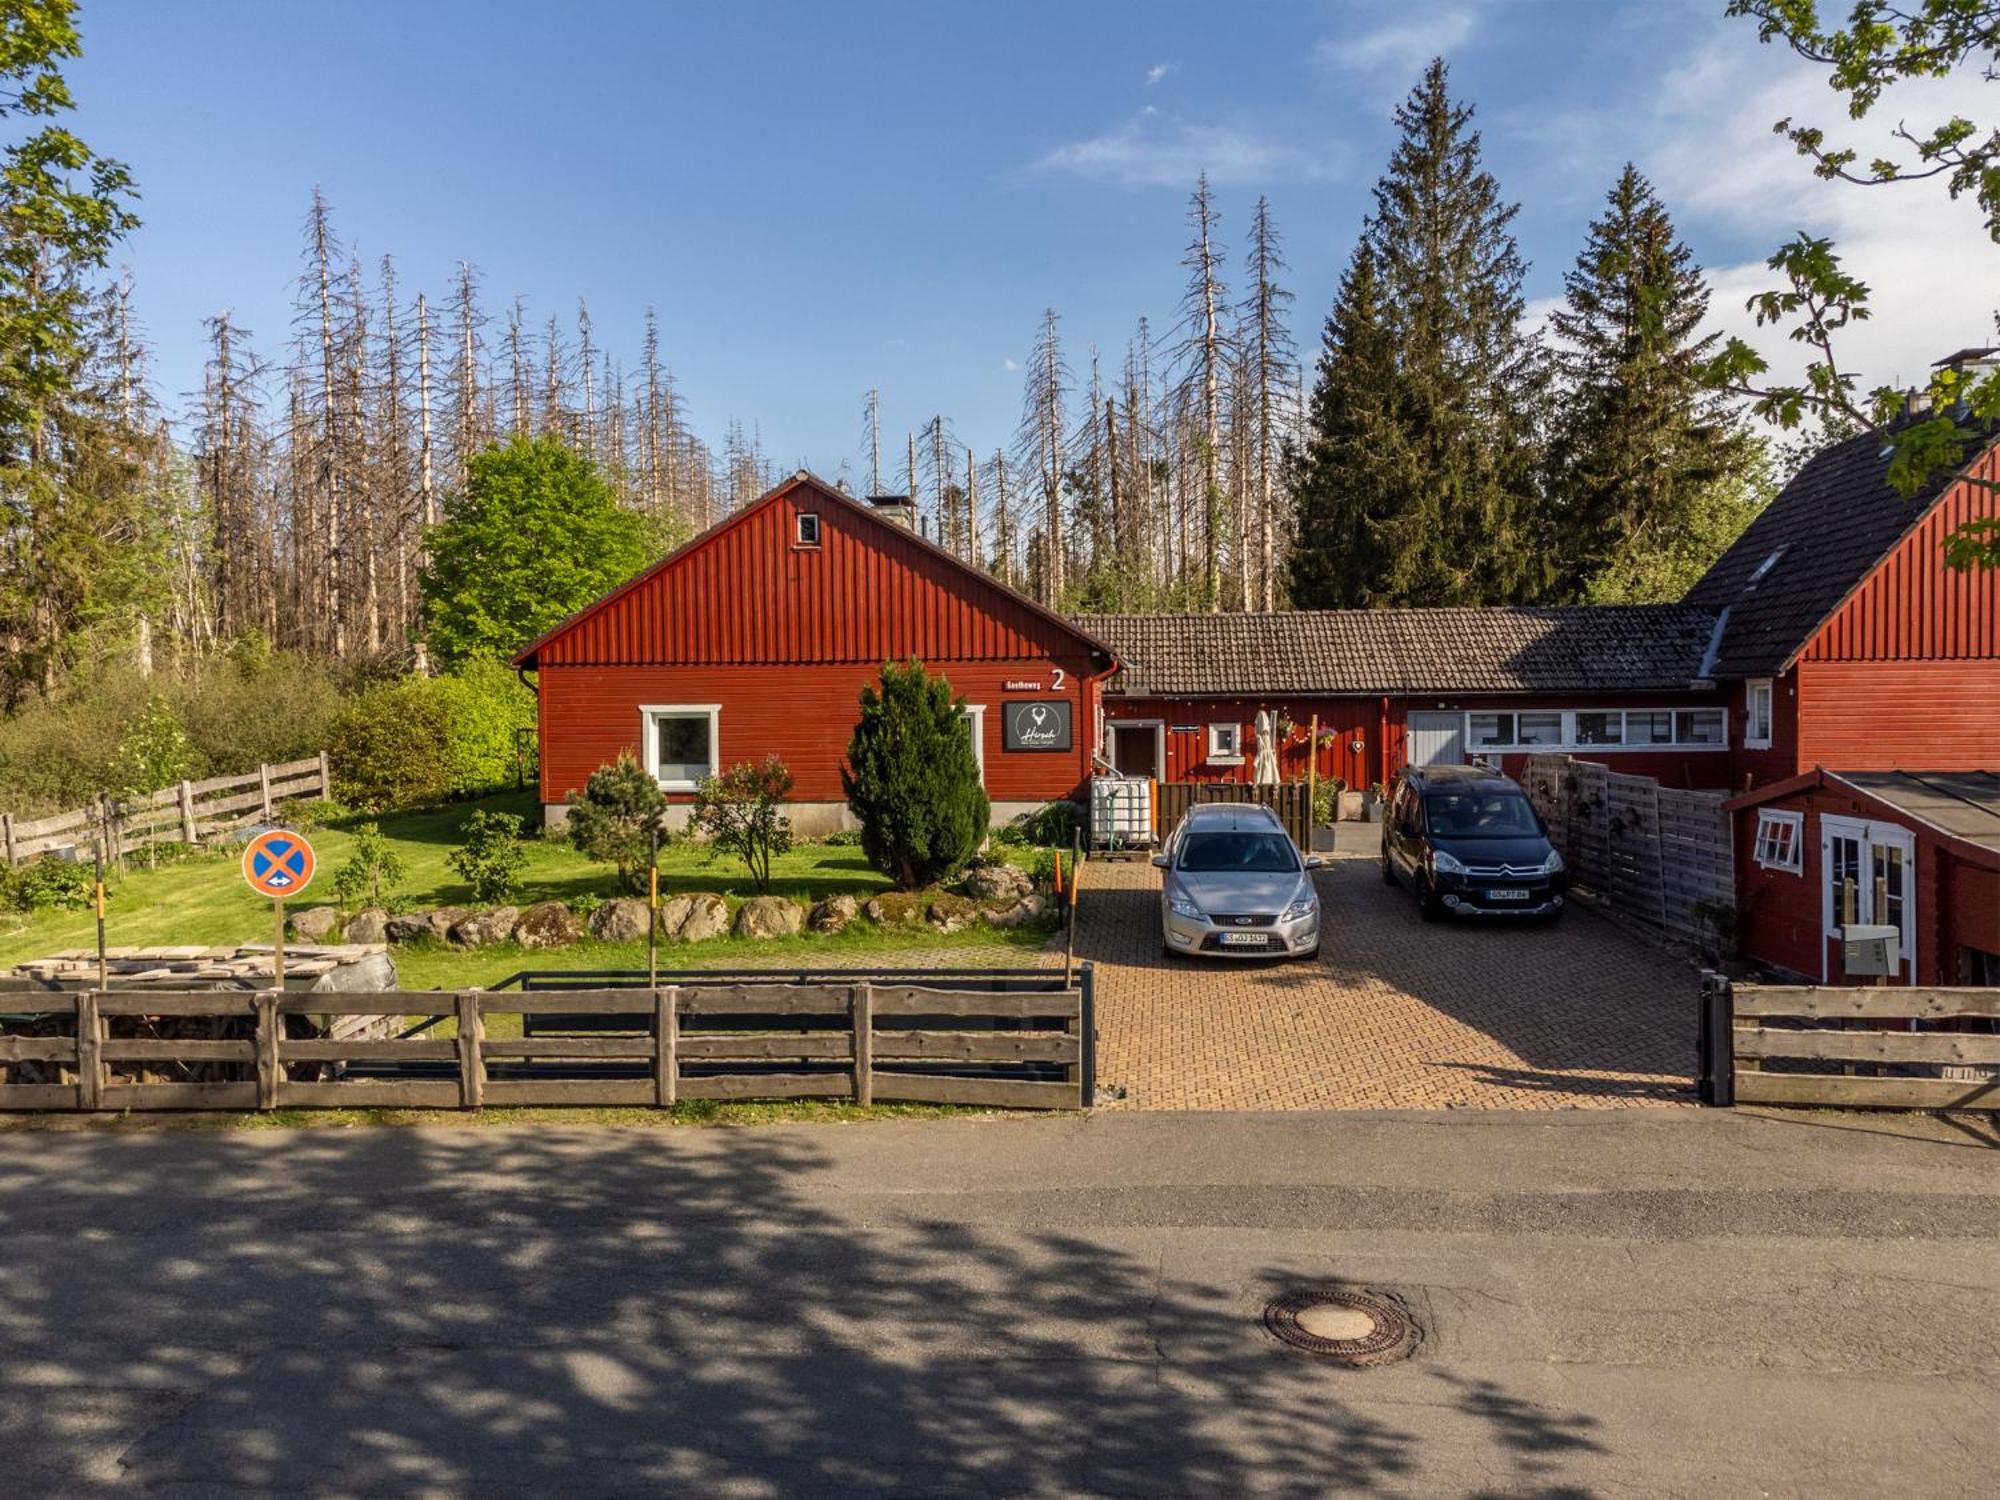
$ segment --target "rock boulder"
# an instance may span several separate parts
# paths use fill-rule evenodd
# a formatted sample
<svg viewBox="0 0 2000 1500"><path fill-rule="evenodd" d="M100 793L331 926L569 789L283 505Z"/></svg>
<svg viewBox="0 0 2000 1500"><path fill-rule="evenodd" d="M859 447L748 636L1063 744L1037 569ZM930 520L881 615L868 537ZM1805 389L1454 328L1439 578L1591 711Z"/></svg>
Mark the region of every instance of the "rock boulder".
<svg viewBox="0 0 2000 1500"><path fill-rule="evenodd" d="M501 942L508 939L520 917L520 909L509 904L469 913L460 919L449 929L450 940L463 946L482 946Z"/></svg>
<svg viewBox="0 0 2000 1500"><path fill-rule="evenodd" d="M592 936L602 942L627 943L645 940L651 910L645 901L636 898L622 897L603 902L590 916L589 929Z"/></svg>
<svg viewBox="0 0 2000 1500"><path fill-rule="evenodd" d="M995 927L1014 928L1030 925L1042 919L1048 909L1048 899L1039 894L1030 894L1008 907L982 912L983 919Z"/></svg>
<svg viewBox="0 0 2000 1500"><path fill-rule="evenodd" d="M547 901L533 905L522 912L513 929L513 937L523 948L538 949L567 946L579 941L583 934L582 925L568 906L561 901Z"/></svg>
<svg viewBox="0 0 2000 1500"><path fill-rule="evenodd" d="M966 873L963 884L966 895L977 901L1011 901L1027 895L1033 890L1032 881L1027 872L1013 865L995 864L978 867Z"/></svg>
<svg viewBox="0 0 2000 1500"><path fill-rule="evenodd" d="M747 901L738 909L733 931L738 938L768 938L792 935L802 930L805 914L804 909L787 898L769 895L760 895Z"/></svg>
<svg viewBox="0 0 2000 1500"><path fill-rule="evenodd" d="M855 898L845 895L834 895L821 900L812 907L807 919L807 925L814 932L831 935L842 931L855 920L859 913L859 906Z"/></svg>
<svg viewBox="0 0 2000 1500"><path fill-rule="evenodd" d="M722 935L729 930L729 916L726 903L720 895L702 892L672 897L662 906L659 917L661 937L686 942L702 941Z"/></svg>
<svg viewBox="0 0 2000 1500"><path fill-rule="evenodd" d="M978 913L977 905L967 897L946 892L938 894L929 903L926 918L930 926L941 932L949 933L961 930L974 921Z"/></svg>
<svg viewBox="0 0 2000 1500"><path fill-rule="evenodd" d="M357 912L346 922L344 930L344 941L350 944L372 945L385 942L389 919L387 913L379 907L368 907Z"/></svg>
<svg viewBox="0 0 2000 1500"><path fill-rule="evenodd" d="M315 944L331 939L340 927L338 911L332 906L318 906L290 914L289 925L292 936L301 942Z"/></svg>
<svg viewBox="0 0 2000 1500"><path fill-rule="evenodd" d="M868 920L879 926L910 926L920 921L924 912L921 898L914 893L892 891L870 899L863 908Z"/></svg>

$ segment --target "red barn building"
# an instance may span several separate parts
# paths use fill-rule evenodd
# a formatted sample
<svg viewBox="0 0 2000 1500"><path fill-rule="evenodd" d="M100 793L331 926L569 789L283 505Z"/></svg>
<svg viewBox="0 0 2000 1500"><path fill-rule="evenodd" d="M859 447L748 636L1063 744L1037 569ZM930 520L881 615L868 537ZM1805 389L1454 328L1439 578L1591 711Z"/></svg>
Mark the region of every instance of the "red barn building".
<svg viewBox="0 0 2000 1500"><path fill-rule="evenodd" d="M514 660L538 688L541 798L550 822L562 821L567 796L622 752L640 758L676 803L686 803L700 778L732 764L779 754L795 774L793 825L802 833L831 831L847 818L839 772L858 716L858 697L886 661L918 658L963 697L996 820L1082 793L1091 758L1101 679L1113 666L1109 650L1083 630L943 551L894 518L908 502L871 509L803 471L530 644Z"/></svg>
<svg viewBox="0 0 2000 1500"><path fill-rule="evenodd" d="M1849 922L1899 928L1903 982L1925 985L2000 985L2000 775L1993 772L1813 771L1732 799L1738 879L1737 946L1739 954L1775 971L1821 983L1844 983L1841 936Z"/></svg>

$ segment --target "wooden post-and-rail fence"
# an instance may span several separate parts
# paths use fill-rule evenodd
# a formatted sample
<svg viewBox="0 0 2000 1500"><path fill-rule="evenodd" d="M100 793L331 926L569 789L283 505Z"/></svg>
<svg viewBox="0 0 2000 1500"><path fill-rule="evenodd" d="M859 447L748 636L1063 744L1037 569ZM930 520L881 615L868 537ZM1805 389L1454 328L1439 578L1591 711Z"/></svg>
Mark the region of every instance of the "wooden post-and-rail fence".
<svg viewBox="0 0 2000 1500"><path fill-rule="evenodd" d="M155 792L122 799L102 795L87 807L33 819L0 812L0 855L12 866L49 852L72 849L84 860L101 848L106 862L115 862L127 851L158 843L194 844L252 821L270 821L278 804L303 798L325 798L331 795L330 771L325 751L316 756L285 763L260 765L256 771L181 782Z"/></svg>
<svg viewBox="0 0 2000 1500"><path fill-rule="evenodd" d="M1762 1104L1984 1111L2000 1110L2000 988L1783 986L1735 983L1720 974L1704 975L1699 1038L1701 1100L1711 1105Z"/></svg>
<svg viewBox="0 0 2000 1500"><path fill-rule="evenodd" d="M85 991L33 996L32 1030L0 1020L0 1081L30 1070L36 1081L1 1081L0 1109L60 1111L381 1107L478 1109L485 1105L672 1106L682 1100L830 1098L867 1104L892 1101L1072 1110L1092 1103L1091 978L1087 964L1071 986L1055 971L1011 989L971 990L879 982L701 983L596 990L339 993ZM291 1034L316 1029L292 1017L361 1016L450 1020L456 1035L423 1035L422 1027L393 1038ZM191 1017L239 1035L200 1040L166 1035L112 1037L115 1019L140 1017L156 1032ZM494 1015L522 1016L518 1036L492 1036ZM74 1017L67 1034L41 1034L51 1019Z"/></svg>

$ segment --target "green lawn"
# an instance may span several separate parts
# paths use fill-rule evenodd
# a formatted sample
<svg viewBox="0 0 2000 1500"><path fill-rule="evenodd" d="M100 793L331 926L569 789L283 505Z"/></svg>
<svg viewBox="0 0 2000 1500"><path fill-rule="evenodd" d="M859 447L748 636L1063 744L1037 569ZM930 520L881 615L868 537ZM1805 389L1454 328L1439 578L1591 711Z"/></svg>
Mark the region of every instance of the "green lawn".
<svg viewBox="0 0 2000 1500"><path fill-rule="evenodd" d="M269 903L244 885L233 845L222 852L154 870L144 869L142 855L111 884L107 941L114 946L268 943L272 927ZM724 938L694 945L662 945L661 968L778 964L850 966L871 961L922 964L925 952L952 949L952 963L1024 964L1048 938L1047 931L1002 931L978 924L956 934L878 930L863 921L836 937L809 936L754 942ZM472 903L469 890L445 864L466 818L478 807L534 817L533 794L511 793L433 811L382 818L381 824L408 868L387 905L393 912ZM645 944L609 945L586 941L571 948L528 952L509 944L469 951L426 945L395 949L402 984L411 990L487 985L519 969L644 968ZM889 887L856 847L807 844L774 862L772 892L805 901L843 892L863 901ZM516 903L619 894L613 870L582 858L563 841L530 839L529 857ZM94 919L87 910L0 917L0 967L62 950L94 946ZM734 904L755 892L736 860L710 861L701 848L671 846L661 853L661 897L683 892L718 891ZM319 868L311 889L287 906L297 910L330 901L331 877L350 852L354 817L310 830Z"/></svg>

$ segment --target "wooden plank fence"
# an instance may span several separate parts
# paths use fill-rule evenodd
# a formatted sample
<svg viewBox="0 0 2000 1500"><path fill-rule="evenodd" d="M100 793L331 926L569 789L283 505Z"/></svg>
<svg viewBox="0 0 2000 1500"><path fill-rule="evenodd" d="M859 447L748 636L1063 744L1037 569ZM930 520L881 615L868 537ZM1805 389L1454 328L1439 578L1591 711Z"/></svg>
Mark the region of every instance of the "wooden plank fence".
<svg viewBox="0 0 2000 1500"><path fill-rule="evenodd" d="M1723 792L1662 788L1655 779L1614 772L1604 765L1563 756L1534 756L1526 763L1521 781L1568 865L1573 883L1595 894L1614 909L1710 950L1724 950L1733 927L1735 903L1733 837Z"/></svg>
<svg viewBox="0 0 2000 1500"><path fill-rule="evenodd" d="M36 1035L0 1019L0 1109L58 1111L384 1107L478 1109L485 1105L670 1106L687 1099L833 1098L863 1103L909 1101L1033 1109L1083 1109L1093 1100L1088 965L1071 985L1057 971L1007 990L966 990L916 982L672 983L657 988L371 993L97 991L37 997ZM190 1018L235 1023L233 1036L200 1039L171 1035L111 1038L106 1024L116 1017L142 1017L162 1031ZM293 1036L288 1017L366 1017L391 1023L401 1036ZM408 1016L452 1022L455 1035L432 1035L403 1025ZM495 1015L522 1017L519 1036L489 1036ZM50 1017L70 1021L62 1035L44 1034ZM563 1017L583 1024L564 1033Z"/></svg>
<svg viewBox="0 0 2000 1500"><path fill-rule="evenodd" d="M1312 807L1305 783L1262 785L1248 783L1169 781L1158 783L1158 837L1164 839L1192 806L1213 803L1249 803L1273 808L1299 848L1310 849Z"/></svg>
<svg viewBox="0 0 2000 1500"><path fill-rule="evenodd" d="M31 820L0 812L0 853L12 866L54 850L74 849L86 859L102 844L107 861L114 861L130 850L161 843L194 844L252 821L268 821L278 805L291 800L331 796L330 771L325 751L317 756L279 764L266 764L251 772L181 782L155 792L124 799L101 796L90 806Z"/></svg>
<svg viewBox="0 0 2000 1500"><path fill-rule="evenodd" d="M1946 1110L2000 1110L2000 988L1832 987L1737 984L1718 974L1704 976L1700 1042L1702 1099L1709 1104L1782 1104Z"/></svg>

